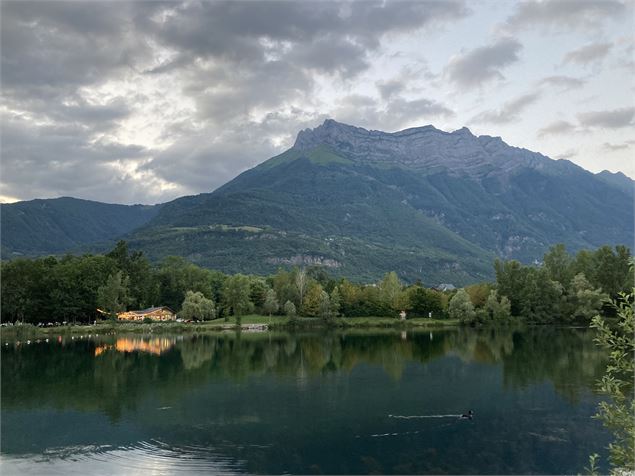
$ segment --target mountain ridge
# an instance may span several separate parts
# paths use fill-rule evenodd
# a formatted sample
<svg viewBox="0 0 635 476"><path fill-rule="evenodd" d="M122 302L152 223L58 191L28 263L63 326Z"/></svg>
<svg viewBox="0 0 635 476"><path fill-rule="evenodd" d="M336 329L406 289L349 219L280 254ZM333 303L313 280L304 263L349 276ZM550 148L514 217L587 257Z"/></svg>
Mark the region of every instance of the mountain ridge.
<svg viewBox="0 0 635 476"><path fill-rule="evenodd" d="M429 125L407 129L390 133L381 131L371 130L340 123L328 118L323 124L313 129L305 129L299 132L292 149L306 150L319 144L325 144L335 148L346 142L353 143L353 147L362 153L349 154L350 150L340 150L349 159L381 166L386 166L386 158L391 158L390 162L426 173L433 173L444 169L452 174L480 178L491 176L501 179L510 174L517 173L528 167L551 174L557 174L568 169L595 175L570 161L565 159L554 160L540 153L509 145L499 136L481 135L476 137L466 126L451 132L446 132ZM618 179L603 180L629 193L625 181ZM361 138L375 141L372 148L360 146L359 141L351 141L351 137ZM409 140L411 144L403 146L404 140ZM381 140L383 145L376 144L377 139Z"/></svg>
<svg viewBox="0 0 635 476"><path fill-rule="evenodd" d="M109 241L123 235L144 224L157 213L161 205L131 205L111 204L69 197L60 197L52 199L37 199L9 204L0 204L0 232L3 258L14 256L34 256L67 252L84 245Z"/></svg>
<svg viewBox="0 0 635 476"><path fill-rule="evenodd" d="M568 161L553 160L539 153L509 146L499 137L473 135L466 127L447 133L430 125L391 133L368 130L328 120L318 127L300 131L292 148L244 172L212 192L178 198L159 207L147 221L121 235L130 241L131 246L145 251L155 261L169 254L179 254L201 265L231 272L271 273L278 265L325 263L336 273L370 280L394 268L404 279L458 283L491 278L491 261L497 256L529 262L540 258L551 243L564 242L573 250L609 244L632 244L632 189L627 176L607 173L593 174Z"/></svg>

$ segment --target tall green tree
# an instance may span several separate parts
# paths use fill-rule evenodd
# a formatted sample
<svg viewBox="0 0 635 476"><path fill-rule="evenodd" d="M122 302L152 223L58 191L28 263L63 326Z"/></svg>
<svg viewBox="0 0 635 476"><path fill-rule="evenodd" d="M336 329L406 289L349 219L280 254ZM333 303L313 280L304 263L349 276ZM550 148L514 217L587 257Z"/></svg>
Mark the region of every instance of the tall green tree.
<svg viewBox="0 0 635 476"><path fill-rule="evenodd" d="M343 278L338 287L340 298L340 313L346 316L356 316L359 302L359 287L347 280Z"/></svg>
<svg viewBox="0 0 635 476"><path fill-rule="evenodd" d="M225 305L231 310L232 314L236 316L238 325L240 324L241 316L253 308L253 304L250 300L250 282L249 277L241 274L237 274L229 277L225 282L223 290L223 296Z"/></svg>
<svg viewBox="0 0 635 476"><path fill-rule="evenodd" d="M250 277L250 299L256 309L261 310L265 310L263 309L267 297L267 293L269 288L266 282L263 278L259 277Z"/></svg>
<svg viewBox="0 0 635 476"><path fill-rule="evenodd" d="M509 298L511 305L511 311L512 315L517 316L521 315L521 310L522 304L521 300L526 281L527 268L523 267L520 262L515 260L507 261L502 261L497 259L494 265L496 278L497 288L500 295L504 295Z"/></svg>
<svg viewBox="0 0 635 476"><path fill-rule="evenodd" d="M565 301L564 292L564 288L559 282L551 280L548 271L544 268L527 268L525 272L525 278L523 286L520 292L520 311L519 315L524 317L526 320L537 323L545 323L558 322L561 318L563 314L563 305Z"/></svg>
<svg viewBox="0 0 635 476"><path fill-rule="evenodd" d="M18 259L2 263L0 296L1 302L2 322L9 322L19 321L26 322L36 322L39 311L44 307L50 287L47 282L50 276L50 269L57 264L57 260L52 258L38 260Z"/></svg>
<svg viewBox="0 0 635 476"><path fill-rule="evenodd" d="M97 294L97 303L102 309L112 315L125 310L128 303L128 277L124 275L122 271L119 271L114 274L108 276L105 284L98 289Z"/></svg>
<svg viewBox="0 0 635 476"><path fill-rule="evenodd" d="M428 317L432 312L432 317L437 318L441 317L444 311L444 305L443 294L434 290L418 286L414 286L409 289L408 295L409 301L409 310L416 316Z"/></svg>
<svg viewBox="0 0 635 476"><path fill-rule="evenodd" d="M568 297L568 303L570 307L567 314L569 319L582 319L588 322L593 317L598 314L603 305L608 299L608 295L599 289L594 289L586 278L583 273L578 273L572 280Z"/></svg>
<svg viewBox="0 0 635 476"><path fill-rule="evenodd" d="M275 291L272 289L267 290L265 300L263 306L263 311L270 316L278 311L279 307L278 299L277 301Z"/></svg>
<svg viewBox="0 0 635 476"><path fill-rule="evenodd" d="M631 256L628 248L624 246L616 246L614 250L607 246L603 246L595 252L594 259L595 269L591 276L587 276L593 286L599 287L606 293L613 298L617 297L620 292L628 292L633 286L633 273L629 271L629 264Z"/></svg>
<svg viewBox="0 0 635 476"><path fill-rule="evenodd" d="M330 295L330 313L332 317L337 317L340 315L341 299L339 289L336 285L333 289Z"/></svg>
<svg viewBox="0 0 635 476"><path fill-rule="evenodd" d="M295 286L296 286L299 298L299 304L300 308L303 308L304 302L304 297L307 290L307 287L309 283L309 278L305 268L297 269L295 273Z"/></svg>
<svg viewBox="0 0 635 476"><path fill-rule="evenodd" d="M484 307L489 296L491 289L491 285L488 283L479 283L473 285L467 286L465 289L469 296L475 308L479 308Z"/></svg>
<svg viewBox="0 0 635 476"><path fill-rule="evenodd" d="M199 267L180 257L171 256L164 259L160 265L157 273L157 277L160 291L160 303L154 303L168 306L176 310L180 309L182 303L188 290L201 292L206 298L213 298L211 271Z"/></svg>
<svg viewBox="0 0 635 476"><path fill-rule="evenodd" d="M380 291L382 300L386 306L396 310L398 304L397 299L402 288L402 284L399 279L396 273L394 271L385 274L382 280L379 284Z"/></svg>
<svg viewBox="0 0 635 476"><path fill-rule="evenodd" d="M216 311L214 301L207 298L200 292L187 291L186 296L183 302L179 313L179 317L186 320L211 320L215 318Z"/></svg>
<svg viewBox="0 0 635 476"><path fill-rule="evenodd" d="M300 305L299 293L295 284L295 277L294 273L280 269L270 278L272 287L276 293L277 298L279 302L283 302L292 301L297 309Z"/></svg>
<svg viewBox="0 0 635 476"><path fill-rule="evenodd" d="M289 300L285 302L283 309L285 314L291 321L295 321L297 314L295 305Z"/></svg>
<svg viewBox="0 0 635 476"><path fill-rule="evenodd" d="M320 313L320 309L321 297L323 290L322 286L318 282L312 281L308 287L305 297L303 301L302 311L302 315L310 317L317 317Z"/></svg>
<svg viewBox="0 0 635 476"><path fill-rule="evenodd" d="M321 291L319 297L319 303L318 314L320 318L326 321L330 321L331 317L330 299L328 293L325 291Z"/></svg>
<svg viewBox="0 0 635 476"><path fill-rule="evenodd" d="M568 286L574 275L574 262L570 255L567 252L564 244L558 244L551 247L549 251L543 256L544 266L550 280L558 282L564 286Z"/></svg>
<svg viewBox="0 0 635 476"><path fill-rule="evenodd" d="M122 271L129 279L129 302L131 307L136 308L143 308L148 307L158 302L159 298L159 286L154 273L148 260L141 251L130 251L126 241L121 240L116 243L116 247L105 255L114 261L118 269Z"/></svg>
<svg viewBox="0 0 635 476"><path fill-rule="evenodd" d="M493 322L502 323L509 320L511 316L511 307L510 302L505 295L499 298L497 290L491 290L489 295L485 304L485 308L488 319Z"/></svg>
<svg viewBox="0 0 635 476"><path fill-rule="evenodd" d="M473 322L475 315L474 307L467 292L462 288L457 291L457 292L452 298L449 303L448 312L451 318L459 320L464 323L469 323Z"/></svg>

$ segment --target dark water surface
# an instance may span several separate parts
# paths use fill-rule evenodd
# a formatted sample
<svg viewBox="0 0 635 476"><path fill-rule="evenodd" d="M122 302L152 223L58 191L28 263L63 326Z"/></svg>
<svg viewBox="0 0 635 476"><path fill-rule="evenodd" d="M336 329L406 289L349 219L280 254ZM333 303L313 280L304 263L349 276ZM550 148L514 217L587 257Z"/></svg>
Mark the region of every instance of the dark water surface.
<svg viewBox="0 0 635 476"><path fill-rule="evenodd" d="M582 329L535 328L522 331L457 329L419 332L370 332L275 334L226 334L200 337L102 336L2 345L1 474L228 474L241 473L366 474L373 473L400 474L573 474L582 473L593 451L605 456L610 436L592 416L599 398L592 391L605 365L605 354L594 346L591 333ZM456 417L471 408L475 413L473 420L461 420Z"/></svg>

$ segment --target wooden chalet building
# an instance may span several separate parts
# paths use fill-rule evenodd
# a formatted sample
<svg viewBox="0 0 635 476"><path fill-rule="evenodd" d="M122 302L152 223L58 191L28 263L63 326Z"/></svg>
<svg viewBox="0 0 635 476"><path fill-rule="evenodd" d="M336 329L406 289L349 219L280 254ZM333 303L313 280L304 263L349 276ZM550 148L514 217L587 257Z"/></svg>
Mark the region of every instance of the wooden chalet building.
<svg viewBox="0 0 635 476"><path fill-rule="evenodd" d="M141 321L147 318L157 321L165 321L176 320L176 314L173 310L166 306L159 307L153 307L146 309L140 310L121 312L117 314L118 320L135 321Z"/></svg>

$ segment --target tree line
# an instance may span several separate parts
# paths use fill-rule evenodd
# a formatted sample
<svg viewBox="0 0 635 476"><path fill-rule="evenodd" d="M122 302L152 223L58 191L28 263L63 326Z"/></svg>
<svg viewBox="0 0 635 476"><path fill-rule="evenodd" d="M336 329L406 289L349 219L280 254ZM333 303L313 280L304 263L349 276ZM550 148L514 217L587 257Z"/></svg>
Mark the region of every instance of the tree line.
<svg viewBox="0 0 635 476"><path fill-rule="evenodd" d="M405 286L394 272L389 272L377 283L361 284L330 276L321 267L282 269L267 277L241 274L229 275L200 267L180 257L170 257L153 266L141 251L129 251L127 244L121 240L108 254L11 260L2 263L1 310L3 322L90 322L100 316L97 308L113 317L119 311L167 305L185 319L211 319L250 314L318 317L327 321L339 316L352 317L362 316L397 317L402 310L410 317L456 318L466 323L509 322L514 319L540 323L569 322L578 319L589 319L601 309L606 299L632 287L633 278L628 269L630 251L625 247L604 247L594 251L581 251L574 256L568 254L563 245L554 246L545 256L542 266L527 266L515 261L495 261L496 282L476 284L455 291L445 292L425 287L420 283Z"/></svg>

